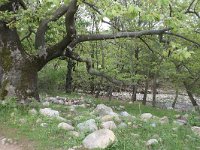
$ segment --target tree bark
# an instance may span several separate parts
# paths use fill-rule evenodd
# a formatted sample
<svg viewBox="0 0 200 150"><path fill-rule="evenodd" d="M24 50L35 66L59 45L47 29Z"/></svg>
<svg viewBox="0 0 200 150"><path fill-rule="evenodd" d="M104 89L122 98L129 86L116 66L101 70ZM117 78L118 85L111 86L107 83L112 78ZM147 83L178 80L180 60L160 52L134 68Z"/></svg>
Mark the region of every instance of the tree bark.
<svg viewBox="0 0 200 150"><path fill-rule="evenodd" d="M66 88L66 93L70 93L69 94L73 91L72 84L73 81L72 72L74 65L74 61L73 63L72 59L68 59L67 61L68 63L67 68L66 81L65 90Z"/></svg>
<svg viewBox="0 0 200 150"><path fill-rule="evenodd" d="M2 84L1 83L2 83L3 73L3 69L1 65L0 63L0 87L0 89Z"/></svg>
<svg viewBox="0 0 200 150"><path fill-rule="evenodd" d="M156 101L157 87L157 75L155 74L153 78L152 92L152 106L155 107L156 105Z"/></svg>
<svg viewBox="0 0 200 150"><path fill-rule="evenodd" d="M184 85L189 98L193 106L198 106L197 102L196 101L193 96L192 91L191 93L190 86L185 82L183 82Z"/></svg>
<svg viewBox="0 0 200 150"><path fill-rule="evenodd" d="M34 99L39 99L39 96L37 88L37 74L38 70L36 62L32 56L31 58L28 54L27 55L23 49L18 36L16 29L11 29L7 26L5 22L1 21L0 22L0 63L2 67L4 73L2 79L2 84L0 92L0 99L5 99L6 95L7 96L17 97L20 100L24 101L32 97L36 98Z"/></svg>
<svg viewBox="0 0 200 150"><path fill-rule="evenodd" d="M137 85L133 85L132 88L132 93L131 100L132 102L136 101L137 87Z"/></svg>
<svg viewBox="0 0 200 150"><path fill-rule="evenodd" d="M176 108L175 107L178 97L179 93L178 95L178 89L177 87L174 100L172 104L172 108Z"/></svg>
<svg viewBox="0 0 200 150"><path fill-rule="evenodd" d="M149 80L147 78L145 82L145 87L143 99L142 104L145 105L146 105L146 101L148 92Z"/></svg>

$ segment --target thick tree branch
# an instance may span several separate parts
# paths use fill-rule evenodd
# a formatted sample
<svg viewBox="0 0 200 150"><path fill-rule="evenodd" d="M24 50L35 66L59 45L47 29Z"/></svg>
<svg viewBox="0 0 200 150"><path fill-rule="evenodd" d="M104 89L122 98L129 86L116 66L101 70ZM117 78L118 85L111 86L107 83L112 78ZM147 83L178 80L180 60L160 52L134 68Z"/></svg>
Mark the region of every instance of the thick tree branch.
<svg viewBox="0 0 200 150"><path fill-rule="evenodd" d="M53 14L51 18L47 18L42 20L37 30L35 40L35 47L36 49L40 48L44 48L45 46L45 34L48 28L48 23L52 21L56 21L57 20L67 12L68 8L67 6L63 5L57 9Z"/></svg>

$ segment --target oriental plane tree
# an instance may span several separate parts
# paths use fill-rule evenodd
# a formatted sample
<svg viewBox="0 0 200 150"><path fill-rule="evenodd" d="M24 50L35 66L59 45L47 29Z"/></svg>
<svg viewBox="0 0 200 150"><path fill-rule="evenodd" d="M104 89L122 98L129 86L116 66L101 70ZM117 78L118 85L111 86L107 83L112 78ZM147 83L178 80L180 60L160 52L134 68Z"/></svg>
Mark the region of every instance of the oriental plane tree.
<svg viewBox="0 0 200 150"><path fill-rule="evenodd" d="M198 43L185 37L187 34L181 35L185 29L184 26L181 27L180 34L176 27L176 21L180 23L182 20L177 17L171 18L165 18L166 15L171 7L167 7L171 4L169 0L161 0L155 1L149 0L142 3L145 8L140 8L140 5L133 4L132 1L126 1L126 6L123 5L122 1L104 0L100 1L94 0L67 0L63 1L55 0L34 0L30 1L26 0L0 0L0 68L2 68L3 75L1 81L0 99L4 99L8 96L12 96L16 97L20 100L27 102L31 97L39 100L39 96L37 86L37 74L47 63L54 59L61 57L67 57L73 60L85 63L88 74L99 76L106 79L112 83L122 85L127 83L116 79L102 72L97 71L93 67L92 61L88 58L80 56L76 48L80 43L103 40L112 40L121 38L134 40L136 38L150 37L154 36L158 39L162 40L167 37L172 36L188 41L198 46ZM93 33L93 34L86 32L90 26L80 22L86 20L90 22L86 17L88 13L93 13L98 19L99 23L105 22L115 29L111 32L103 33L104 32ZM132 30L127 30L126 27L132 19L141 19L144 25L146 20L151 19L157 18L157 25L147 28L139 28ZM195 2L191 4L192 3L187 2L189 7L185 7L186 15L194 14L199 15L194 7ZM128 18L122 23L125 25L117 29L119 21L115 19L120 17L121 18ZM148 9L152 8L159 16L152 12L149 16L145 11ZM187 28L191 28L191 32L196 25L187 24ZM178 7L182 2L173 2Z"/></svg>

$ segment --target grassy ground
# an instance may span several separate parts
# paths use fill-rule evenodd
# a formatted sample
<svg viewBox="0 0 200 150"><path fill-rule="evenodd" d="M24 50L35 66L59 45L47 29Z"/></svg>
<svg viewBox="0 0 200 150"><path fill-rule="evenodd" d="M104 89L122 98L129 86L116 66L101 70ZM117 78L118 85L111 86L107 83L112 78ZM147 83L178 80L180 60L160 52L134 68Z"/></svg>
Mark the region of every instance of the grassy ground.
<svg viewBox="0 0 200 150"><path fill-rule="evenodd" d="M196 114L189 113L189 125L180 126L173 124L174 116L179 113L175 111L171 110L165 110L154 108L147 106L143 106L139 104L129 104L124 102L120 102L115 100L110 101L98 99L95 99L89 96L84 96L85 100L92 102L93 107L85 108L78 107L76 113L70 112L68 106L59 105L51 104L50 107L56 110L60 110L61 116L72 121L73 125L75 126L79 123L88 119L95 118L95 116L91 116L90 113L94 108L97 104L102 103L117 108L114 111L118 112L117 109L120 105L125 106L125 110L132 115L136 116L139 119L133 120L124 119L125 122L131 122L131 125L124 129L118 129L114 131L116 135L117 139L114 145L106 149L113 150L143 150L150 149L145 146L146 141L152 138L157 138L160 143L151 148L157 150L193 150L200 149L200 138L191 131L191 125L199 125L200 127L200 122L197 122L194 118ZM53 119L46 118L42 116L38 115L34 116L28 114L28 110L35 107L38 111L42 106L40 104L34 103L27 107L16 106L16 103L11 100L8 105L0 105L0 133L3 132L8 136L17 140L26 139L33 144L36 150L53 150L58 149L60 150L65 149L65 150L71 147L81 145L82 141L86 135L82 134L78 138L70 135L69 132L58 129L57 126L60 121ZM139 117L140 113L148 112L159 117L168 116L170 120L170 124L162 125L158 124L155 120L148 122L144 122L140 121ZM43 122L48 123L48 127L45 128L40 126L40 123L36 123L39 117ZM76 94L66 96L72 98L78 98L81 96ZM133 124L139 125L139 128L132 128ZM156 127L152 127L152 123L156 123Z"/></svg>

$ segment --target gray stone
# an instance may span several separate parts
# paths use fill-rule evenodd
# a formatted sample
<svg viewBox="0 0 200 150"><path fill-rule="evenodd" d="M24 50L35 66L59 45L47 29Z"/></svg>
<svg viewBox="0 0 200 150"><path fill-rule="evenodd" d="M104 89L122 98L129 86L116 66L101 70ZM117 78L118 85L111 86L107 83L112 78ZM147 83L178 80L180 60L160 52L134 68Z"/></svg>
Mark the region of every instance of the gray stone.
<svg viewBox="0 0 200 150"><path fill-rule="evenodd" d="M77 127L79 131L84 132L90 132L90 133L98 129L94 119L89 119L91 120L88 120L84 122L78 124Z"/></svg>
<svg viewBox="0 0 200 150"><path fill-rule="evenodd" d="M45 107L49 107L50 103L47 101L45 102L44 102L41 104Z"/></svg>
<svg viewBox="0 0 200 150"><path fill-rule="evenodd" d="M77 137L80 137L80 133L75 131L70 131L70 133L69 131L70 135Z"/></svg>
<svg viewBox="0 0 200 150"><path fill-rule="evenodd" d="M103 104L101 104L97 105L97 106L94 110L93 112L96 114L100 115L98 116L102 116L109 115L118 116L118 114L113 112L112 108L107 106Z"/></svg>
<svg viewBox="0 0 200 150"><path fill-rule="evenodd" d="M88 149L95 149L99 148L100 149L104 149L106 148L115 142L116 138L114 134L111 130L105 129L102 129L98 130L88 135L83 141L83 146Z"/></svg>
<svg viewBox="0 0 200 150"><path fill-rule="evenodd" d="M147 121L153 118L153 115L150 113L143 113L140 117L142 121Z"/></svg>
<svg viewBox="0 0 200 150"><path fill-rule="evenodd" d="M146 146L149 146L158 144L158 140L156 139L151 139L146 142Z"/></svg>
<svg viewBox="0 0 200 150"><path fill-rule="evenodd" d="M187 123L187 121L186 120L178 119L176 120L174 120L173 123L181 126L184 125L188 124Z"/></svg>
<svg viewBox="0 0 200 150"><path fill-rule="evenodd" d="M47 117L56 117L54 118L59 117L59 112L55 110L53 110L50 108L43 108L45 109L40 109L40 114Z"/></svg>
<svg viewBox="0 0 200 150"><path fill-rule="evenodd" d="M169 120L167 116L165 116L159 119L160 124L168 124L169 122Z"/></svg>
<svg viewBox="0 0 200 150"><path fill-rule="evenodd" d="M60 121L65 122L67 122L67 119L66 119L62 117L58 116L59 117L55 117Z"/></svg>
<svg viewBox="0 0 200 150"><path fill-rule="evenodd" d="M196 126L192 126L194 127L191 127L191 129L196 135L200 136L200 127Z"/></svg>
<svg viewBox="0 0 200 150"><path fill-rule="evenodd" d="M48 125L47 123L41 123L40 126L45 128L49 126Z"/></svg>
<svg viewBox="0 0 200 150"><path fill-rule="evenodd" d="M24 124L28 121L24 118L20 118L22 119L19 119L19 122L22 124Z"/></svg>
<svg viewBox="0 0 200 150"><path fill-rule="evenodd" d="M112 130L117 128L116 123L115 125L114 121L109 121L105 122L101 122L103 123L101 124L102 128L107 129L108 129Z"/></svg>
<svg viewBox="0 0 200 150"><path fill-rule="evenodd" d="M129 117L130 115L128 112L124 111L119 114L124 117Z"/></svg>
<svg viewBox="0 0 200 150"><path fill-rule="evenodd" d="M119 124L118 127L119 128L127 128L129 126L125 123L123 122Z"/></svg>
<svg viewBox="0 0 200 150"><path fill-rule="evenodd" d="M74 130L74 127L64 122L58 124L58 128L61 129L69 131Z"/></svg>
<svg viewBox="0 0 200 150"><path fill-rule="evenodd" d="M28 114L29 113L31 115L37 115L37 113L38 113L36 109L32 108L34 109L29 110Z"/></svg>

